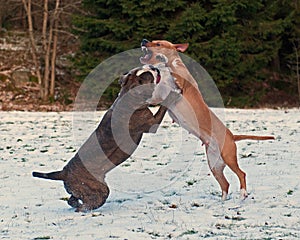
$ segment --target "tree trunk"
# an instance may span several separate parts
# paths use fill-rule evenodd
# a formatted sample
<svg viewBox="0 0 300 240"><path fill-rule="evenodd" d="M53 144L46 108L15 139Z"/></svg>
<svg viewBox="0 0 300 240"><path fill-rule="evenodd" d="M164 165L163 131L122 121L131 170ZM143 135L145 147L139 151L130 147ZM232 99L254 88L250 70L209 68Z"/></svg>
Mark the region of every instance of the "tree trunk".
<svg viewBox="0 0 300 240"><path fill-rule="evenodd" d="M47 32L48 14L49 16L48 9L48 0L44 0L44 11L43 18L42 35L42 42L44 51L46 51L47 47L47 40L46 42L47 36Z"/></svg>
<svg viewBox="0 0 300 240"><path fill-rule="evenodd" d="M32 4L31 5L31 0L22 0L27 16L28 22L29 37L30 39L31 49L32 57L34 62L36 75L37 75L39 87L40 89L40 94L41 98L43 98L43 94L42 81L40 69L40 64L38 60L37 53L36 45L34 37L33 29L32 16L31 8Z"/></svg>
<svg viewBox="0 0 300 240"><path fill-rule="evenodd" d="M60 0L56 0L56 5L54 15L54 25L53 29L54 33L53 42L51 65L51 73L50 92L50 96L53 97L54 97L55 84L56 60L57 47L58 35L58 20L59 14L58 7L59 9Z"/></svg>
<svg viewBox="0 0 300 240"><path fill-rule="evenodd" d="M48 8L48 0L44 0L44 10L43 17L42 36L42 41L44 54L44 68L43 85L43 100L46 101L48 97L49 74L50 70L49 69L50 49L51 42L50 35L47 43L47 35L48 17L49 13Z"/></svg>
<svg viewBox="0 0 300 240"><path fill-rule="evenodd" d="M296 74L297 78L298 92L299 105L300 107L300 77L299 73L300 75L299 70L299 61L298 48L296 44L294 42L294 46L296 55Z"/></svg>
<svg viewBox="0 0 300 240"><path fill-rule="evenodd" d="M51 23L50 26L48 40L47 46L44 57L45 64L44 75L43 81L44 91L44 96L43 100L45 100L46 101L49 95L49 83L50 65L50 54L52 42L53 34L53 27Z"/></svg>

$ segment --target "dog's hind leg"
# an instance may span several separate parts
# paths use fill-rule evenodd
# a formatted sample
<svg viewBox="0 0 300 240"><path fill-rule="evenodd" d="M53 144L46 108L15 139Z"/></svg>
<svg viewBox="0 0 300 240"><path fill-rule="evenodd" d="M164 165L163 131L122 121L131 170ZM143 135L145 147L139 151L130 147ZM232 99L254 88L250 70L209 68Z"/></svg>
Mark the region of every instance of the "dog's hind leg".
<svg viewBox="0 0 300 240"><path fill-rule="evenodd" d="M223 172L225 165L222 165L222 166L211 168L210 168L215 178L218 182L221 188L222 192L222 199L224 202L227 198L229 186L229 184Z"/></svg>
<svg viewBox="0 0 300 240"><path fill-rule="evenodd" d="M81 203L80 205L79 199L72 195L71 196L68 200L68 203L71 207L76 208L80 207Z"/></svg>
<svg viewBox="0 0 300 240"><path fill-rule="evenodd" d="M242 199L244 199L248 197L248 194L246 190L246 176L245 172L242 171L238 165L237 161L236 160L236 156L232 156L232 158L235 158L235 161L230 161L230 164L227 164L230 169L238 176L240 183L240 194Z"/></svg>
<svg viewBox="0 0 300 240"><path fill-rule="evenodd" d="M102 206L106 201L109 195L109 189L106 183L102 182L103 183L98 182L97 185L99 186L92 186L92 188L86 188L82 197L82 205L80 202L79 204L76 208L76 212L85 212L93 210L98 208Z"/></svg>
<svg viewBox="0 0 300 240"><path fill-rule="evenodd" d="M240 168L237 161L237 150L235 142L231 142L226 145L226 148L229 148L229 150L226 150L227 155L222 156L226 165L238 176L240 184L240 190L241 198L244 199L248 197L248 195L246 189L246 174Z"/></svg>
<svg viewBox="0 0 300 240"><path fill-rule="evenodd" d="M229 184L223 172L224 169L226 165L225 164L220 154L219 147L211 142L209 145L206 145L206 151L209 167L220 186L222 191L222 200L226 201L228 193L229 185Z"/></svg>

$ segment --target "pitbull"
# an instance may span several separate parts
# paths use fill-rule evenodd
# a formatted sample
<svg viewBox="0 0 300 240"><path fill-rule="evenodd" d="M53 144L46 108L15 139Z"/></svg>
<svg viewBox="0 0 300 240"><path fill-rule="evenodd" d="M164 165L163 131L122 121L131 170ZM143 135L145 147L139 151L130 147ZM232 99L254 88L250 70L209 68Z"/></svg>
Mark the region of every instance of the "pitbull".
<svg viewBox="0 0 300 240"><path fill-rule="evenodd" d="M159 70L151 66L147 69L139 67L131 70L120 78L121 89L117 98L113 104L103 117L99 125L74 156L61 171L57 171L49 173L32 172L34 177L63 181L66 191L71 195L67 203L78 212L90 211L98 208L104 204L109 194L109 189L105 181L105 177L106 173L123 162L130 157L137 147L141 140L143 133L155 133L167 110L166 106L161 105L158 111L153 115L149 109L146 100L151 97L154 86L153 82L158 82L160 78Z"/></svg>
<svg viewBox="0 0 300 240"><path fill-rule="evenodd" d="M198 88L198 84L190 73L181 59L178 52L184 52L188 47L188 43L178 44L174 44L165 40L149 41L145 39L141 43L141 47L144 54L140 59L141 63L146 64L153 64L169 70L170 74L165 71L166 76L163 76L162 79L155 89L149 102L158 103L164 99L169 93L165 91L181 91L182 97L169 106L169 112L172 118L184 128L201 140L205 148L209 166L214 176L220 185L222 192L222 199L225 200L228 194L229 184L223 172L226 165L238 176L240 183L241 198L245 199L248 195L246 188L246 174L239 167L237 159L237 152L236 141L247 139L256 140L269 140L275 138L271 136L234 135L210 109L205 102ZM163 84L164 80L168 82Z"/></svg>

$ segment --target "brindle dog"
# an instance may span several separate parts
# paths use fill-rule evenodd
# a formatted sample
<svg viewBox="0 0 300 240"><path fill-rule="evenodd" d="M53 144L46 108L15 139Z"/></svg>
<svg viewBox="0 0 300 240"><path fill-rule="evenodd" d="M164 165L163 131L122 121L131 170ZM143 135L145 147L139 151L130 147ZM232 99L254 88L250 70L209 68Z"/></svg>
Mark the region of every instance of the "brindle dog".
<svg viewBox="0 0 300 240"><path fill-rule="evenodd" d="M149 109L146 100L150 98L154 88L153 82L159 80L160 77L159 70L151 66L146 70L140 67L132 70L120 78L121 90L118 97L110 108L103 117L99 125L84 144L81 147L76 154L61 171L46 173L33 172L34 177L44 178L54 180L63 180L66 191L71 195L68 201L69 205L75 208L78 212L96 209L104 204L109 194L109 189L105 181L105 175L109 171L126 160L136 149L142 137L143 133L151 132L155 133L167 110L166 104L162 104L154 116Z"/></svg>

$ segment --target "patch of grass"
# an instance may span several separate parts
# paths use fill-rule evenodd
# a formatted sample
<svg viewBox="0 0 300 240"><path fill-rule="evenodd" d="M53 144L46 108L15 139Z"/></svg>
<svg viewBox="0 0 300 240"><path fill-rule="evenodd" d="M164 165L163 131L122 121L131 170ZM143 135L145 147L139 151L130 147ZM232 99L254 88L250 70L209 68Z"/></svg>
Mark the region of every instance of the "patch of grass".
<svg viewBox="0 0 300 240"><path fill-rule="evenodd" d="M186 231L181 234L180 237L184 236L185 235L191 235L196 234L199 232L197 231L193 228L194 229L188 230Z"/></svg>
<svg viewBox="0 0 300 240"><path fill-rule="evenodd" d="M63 197L59 199L63 201L68 201L69 199L69 197Z"/></svg>
<svg viewBox="0 0 300 240"><path fill-rule="evenodd" d="M160 236L162 235L157 232L148 232L148 234L154 237L162 237Z"/></svg>
<svg viewBox="0 0 300 240"><path fill-rule="evenodd" d="M167 165L167 163L157 163L156 165L162 166Z"/></svg>
<svg viewBox="0 0 300 240"><path fill-rule="evenodd" d="M169 208L176 209L179 207L175 204L171 204L170 206L169 204Z"/></svg>
<svg viewBox="0 0 300 240"><path fill-rule="evenodd" d="M202 152L197 152L195 153L194 154L194 155L199 156L201 156L205 154Z"/></svg>
<svg viewBox="0 0 300 240"><path fill-rule="evenodd" d="M26 151L32 152L36 150L36 148L30 148L25 150L28 150Z"/></svg>
<svg viewBox="0 0 300 240"><path fill-rule="evenodd" d="M266 163L264 162L261 162L257 163L257 165L266 165Z"/></svg>
<svg viewBox="0 0 300 240"><path fill-rule="evenodd" d="M201 204L194 202L190 205L193 207L198 207L203 206L203 204L199 205Z"/></svg>
<svg viewBox="0 0 300 240"><path fill-rule="evenodd" d="M246 220L246 218L240 216L236 216L228 217L230 216L225 216L225 219L229 220L240 221Z"/></svg>
<svg viewBox="0 0 300 240"><path fill-rule="evenodd" d="M187 185L190 186L194 185L194 184L198 181L194 179L192 180L186 181Z"/></svg>
<svg viewBox="0 0 300 240"><path fill-rule="evenodd" d="M293 190L289 190L287 193L287 195L293 195L294 191Z"/></svg>
<svg viewBox="0 0 300 240"><path fill-rule="evenodd" d="M130 201L130 199L118 199L116 200L115 201L115 202L120 204L126 201Z"/></svg>
<svg viewBox="0 0 300 240"><path fill-rule="evenodd" d="M248 154L241 154L241 158L247 158L252 156L252 154L250 153Z"/></svg>

